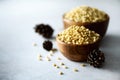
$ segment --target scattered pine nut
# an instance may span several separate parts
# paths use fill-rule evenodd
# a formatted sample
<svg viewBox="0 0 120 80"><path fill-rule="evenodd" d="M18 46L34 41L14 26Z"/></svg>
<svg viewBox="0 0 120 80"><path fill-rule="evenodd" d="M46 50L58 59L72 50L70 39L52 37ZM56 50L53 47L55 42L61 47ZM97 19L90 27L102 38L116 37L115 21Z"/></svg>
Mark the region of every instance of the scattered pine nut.
<svg viewBox="0 0 120 80"><path fill-rule="evenodd" d="M60 64L61 66L65 65L65 64L61 62Z"/></svg>
<svg viewBox="0 0 120 80"><path fill-rule="evenodd" d="M59 56L57 59L58 60L62 60Z"/></svg>
<svg viewBox="0 0 120 80"><path fill-rule="evenodd" d="M58 50L55 48L53 48L52 51L55 52Z"/></svg>
<svg viewBox="0 0 120 80"><path fill-rule="evenodd" d="M50 57L49 59L48 57L47 61L51 61Z"/></svg>
<svg viewBox="0 0 120 80"><path fill-rule="evenodd" d="M61 68L58 66L56 66L56 68Z"/></svg>
<svg viewBox="0 0 120 80"><path fill-rule="evenodd" d="M39 53L38 57L42 57L41 53L40 55Z"/></svg>
<svg viewBox="0 0 120 80"><path fill-rule="evenodd" d="M76 68L73 69L74 72L78 72L79 70Z"/></svg>
<svg viewBox="0 0 120 80"><path fill-rule="evenodd" d="M51 60L47 55L46 59L47 61L51 61Z"/></svg>
<svg viewBox="0 0 120 80"><path fill-rule="evenodd" d="M48 61L50 61L50 59L45 59Z"/></svg>
<svg viewBox="0 0 120 80"><path fill-rule="evenodd" d="M56 68L60 68L58 65L54 64L52 65Z"/></svg>
<svg viewBox="0 0 120 80"><path fill-rule="evenodd" d="M54 64L52 65L55 67L58 65Z"/></svg>
<svg viewBox="0 0 120 80"><path fill-rule="evenodd" d="M68 67L67 66L63 66L63 68L68 69Z"/></svg>
<svg viewBox="0 0 120 80"><path fill-rule="evenodd" d="M57 50L58 49L54 48L48 52L52 53L55 53Z"/></svg>
<svg viewBox="0 0 120 80"><path fill-rule="evenodd" d="M88 66L85 64L81 64L82 67Z"/></svg>
<svg viewBox="0 0 120 80"><path fill-rule="evenodd" d="M37 57L38 60L42 61L42 56L39 54Z"/></svg>
<svg viewBox="0 0 120 80"><path fill-rule="evenodd" d="M37 46L37 44L35 43L31 44L34 46Z"/></svg>
<svg viewBox="0 0 120 80"><path fill-rule="evenodd" d="M49 52L53 54L54 53L51 49Z"/></svg>
<svg viewBox="0 0 120 80"><path fill-rule="evenodd" d="M39 55L39 57L42 57L42 55Z"/></svg>
<svg viewBox="0 0 120 80"><path fill-rule="evenodd" d="M39 59L37 60L42 61L42 58L40 57L37 58Z"/></svg>
<svg viewBox="0 0 120 80"><path fill-rule="evenodd" d="M50 53L49 56L53 56L53 53Z"/></svg>
<svg viewBox="0 0 120 80"><path fill-rule="evenodd" d="M63 72L59 72L59 75L63 75L64 73Z"/></svg>
<svg viewBox="0 0 120 80"><path fill-rule="evenodd" d="M41 57L39 60L42 61Z"/></svg>

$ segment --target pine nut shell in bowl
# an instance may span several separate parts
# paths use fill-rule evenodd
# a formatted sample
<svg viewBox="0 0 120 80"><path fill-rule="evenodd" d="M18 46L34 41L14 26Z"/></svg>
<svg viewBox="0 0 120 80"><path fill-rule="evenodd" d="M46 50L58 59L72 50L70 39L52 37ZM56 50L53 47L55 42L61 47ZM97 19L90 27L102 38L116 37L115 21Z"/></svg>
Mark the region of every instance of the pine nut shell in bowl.
<svg viewBox="0 0 120 80"><path fill-rule="evenodd" d="M84 26L89 29L94 31L101 35L101 37L105 37L104 36L106 33L108 27L109 21L109 15L106 13L102 11L92 7L86 6L79 6L81 7L77 7L68 12L66 12L63 16L63 21L64 27L65 29L72 25Z"/></svg>
<svg viewBox="0 0 120 80"><path fill-rule="evenodd" d="M59 33L56 38L57 44L60 51L64 56L70 60L75 61L86 62L88 54L95 49L99 48L99 45L101 40L101 36L93 31L91 31L83 26L78 26L72 25L74 26L71 26L63 31L64 32Z"/></svg>

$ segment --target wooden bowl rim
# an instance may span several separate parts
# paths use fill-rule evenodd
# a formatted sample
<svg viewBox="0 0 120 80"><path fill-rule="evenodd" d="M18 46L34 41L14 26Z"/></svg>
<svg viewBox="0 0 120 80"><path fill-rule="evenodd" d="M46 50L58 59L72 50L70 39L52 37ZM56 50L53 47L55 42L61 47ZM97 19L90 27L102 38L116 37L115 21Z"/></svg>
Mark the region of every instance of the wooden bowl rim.
<svg viewBox="0 0 120 80"><path fill-rule="evenodd" d="M64 45L71 46L79 46L80 47L93 45L97 43L100 43L102 38L100 35L100 37L96 42L89 44L84 44L80 45L78 44L68 44L64 42L63 42L57 38L59 37L57 35L56 40L57 42Z"/></svg>
<svg viewBox="0 0 120 80"><path fill-rule="evenodd" d="M106 12L106 20L102 21L90 22L82 22L78 21L80 22L75 22L75 21L64 18L65 14L64 12L62 19L63 17L63 21L76 23L79 24L87 25L96 23L100 23L104 22L109 21L110 18L108 14Z"/></svg>

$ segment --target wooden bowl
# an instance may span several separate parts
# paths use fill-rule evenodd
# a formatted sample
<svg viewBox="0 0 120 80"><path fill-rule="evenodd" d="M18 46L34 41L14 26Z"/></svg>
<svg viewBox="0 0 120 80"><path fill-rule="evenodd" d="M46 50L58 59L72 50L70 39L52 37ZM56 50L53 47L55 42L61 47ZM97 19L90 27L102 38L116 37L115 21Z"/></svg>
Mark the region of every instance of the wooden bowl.
<svg viewBox="0 0 120 80"><path fill-rule="evenodd" d="M87 23L77 22L70 20L64 18L64 14L63 17L63 21L64 27L65 29L72 25L84 26L89 29L94 31L99 34L100 34L103 38L107 30L109 21L109 17L106 13L106 20L105 21L97 22Z"/></svg>
<svg viewBox="0 0 120 80"><path fill-rule="evenodd" d="M74 61L78 61L85 62L87 59L88 54L95 49L99 48L100 39L96 42L92 44L84 45L79 45L71 44L67 44L61 41L56 37L57 44L59 49L64 56L70 60Z"/></svg>

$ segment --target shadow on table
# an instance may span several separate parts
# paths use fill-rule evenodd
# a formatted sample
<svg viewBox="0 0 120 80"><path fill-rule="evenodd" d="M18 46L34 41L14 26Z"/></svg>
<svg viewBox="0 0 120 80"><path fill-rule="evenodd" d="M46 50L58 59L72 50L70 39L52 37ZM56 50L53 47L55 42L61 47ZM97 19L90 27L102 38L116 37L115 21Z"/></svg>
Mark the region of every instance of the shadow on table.
<svg viewBox="0 0 120 80"><path fill-rule="evenodd" d="M101 43L101 47L105 54L105 58L106 57L104 69L105 69L115 72L119 72L120 74L120 36L114 35L106 35Z"/></svg>

